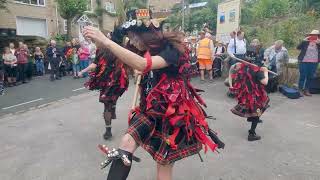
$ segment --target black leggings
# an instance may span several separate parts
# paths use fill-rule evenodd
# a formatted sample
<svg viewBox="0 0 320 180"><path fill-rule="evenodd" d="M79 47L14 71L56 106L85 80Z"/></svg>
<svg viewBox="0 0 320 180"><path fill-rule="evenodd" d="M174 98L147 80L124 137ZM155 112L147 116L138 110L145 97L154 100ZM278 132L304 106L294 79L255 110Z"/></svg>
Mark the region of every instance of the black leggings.
<svg viewBox="0 0 320 180"><path fill-rule="evenodd" d="M258 124L260 119L258 118L260 117L248 117L247 120L248 122L252 122L251 127L252 128L248 131L251 133L255 134L255 130Z"/></svg>

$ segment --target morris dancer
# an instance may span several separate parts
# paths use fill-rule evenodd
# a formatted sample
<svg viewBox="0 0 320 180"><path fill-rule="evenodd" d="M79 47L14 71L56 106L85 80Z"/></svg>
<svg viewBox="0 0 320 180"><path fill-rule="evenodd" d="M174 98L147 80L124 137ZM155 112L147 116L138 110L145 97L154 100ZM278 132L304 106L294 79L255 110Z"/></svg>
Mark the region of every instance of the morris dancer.
<svg viewBox="0 0 320 180"><path fill-rule="evenodd" d="M112 137L111 127L112 119L116 119L116 104L119 97L127 90L129 83L128 77L124 67L124 64L118 60L116 56L108 49L98 49L96 54L97 54L95 61L91 64L85 69L80 72L79 75L81 77L83 73L94 70L94 72L90 74L90 79L85 85L91 90L100 90L100 94L99 101L104 104L104 111L103 115L105 122L106 130L103 137L106 141ZM123 36L113 33L112 40L118 44L122 44L122 40Z"/></svg>
<svg viewBox="0 0 320 180"><path fill-rule="evenodd" d="M238 63L232 66L231 75L232 80L229 82L231 83L230 87L230 91L233 92L238 100L238 103L231 111L238 116L247 118L247 121L252 123L250 128L248 137L248 141L254 141L259 140L262 138L256 134L256 128L259 122L261 122L260 117L269 106L269 99L265 90L265 87L268 83L268 69L265 67L258 67L246 64L247 63ZM232 86L232 81L235 83Z"/></svg>
<svg viewBox="0 0 320 180"><path fill-rule="evenodd" d="M217 138L215 133L209 128L206 119L206 115L201 106L205 106L205 104L191 84L187 76L189 66L189 57L183 44L183 40L181 35L177 33L165 33L161 31L161 23L156 19L150 19L149 10L135 10L127 12L128 20L122 27L124 33L128 35L131 43L139 50L143 52L146 56L142 57L122 47L105 37L104 34L94 27L86 27L84 31L84 36L91 38L101 46L109 50L120 60L134 69L143 72L143 78L141 82L141 95L140 106L135 109L133 114L129 119L129 127L121 142L118 150L114 150L107 152L107 159L106 164L112 163L107 180L126 180L130 171L132 159L136 159L133 154L139 146L145 149L153 158L157 164L157 180L171 180L173 164L179 160L198 153L204 145L206 151L210 148L213 152L217 148L223 148L224 144ZM214 143L208 136L212 137L217 144Z"/></svg>

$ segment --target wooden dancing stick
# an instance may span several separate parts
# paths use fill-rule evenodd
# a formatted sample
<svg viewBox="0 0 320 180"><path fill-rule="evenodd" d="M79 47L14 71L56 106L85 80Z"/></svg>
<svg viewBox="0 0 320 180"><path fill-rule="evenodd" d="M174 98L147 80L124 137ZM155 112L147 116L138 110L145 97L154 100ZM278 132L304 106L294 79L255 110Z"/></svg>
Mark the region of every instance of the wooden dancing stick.
<svg viewBox="0 0 320 180"><path fill-rule="evenodd" d="M236 57L232 57L232 58L245 64L252 65L253 66L258 67L260 67L256 65L248 62L244 60L240 59ZM274 75L278 76L278 74L272 71L268 70L268 72Z"/></svg>
<svg viewBox="0 0 320 180"><path fill-rule="evenodd" d="M135 90L133 101L132 104L132 109L131 107L132 111L136 106L138 100L139 90L139 86L141 81L142 75L140 74L139 73L137 78Z"/></svg>

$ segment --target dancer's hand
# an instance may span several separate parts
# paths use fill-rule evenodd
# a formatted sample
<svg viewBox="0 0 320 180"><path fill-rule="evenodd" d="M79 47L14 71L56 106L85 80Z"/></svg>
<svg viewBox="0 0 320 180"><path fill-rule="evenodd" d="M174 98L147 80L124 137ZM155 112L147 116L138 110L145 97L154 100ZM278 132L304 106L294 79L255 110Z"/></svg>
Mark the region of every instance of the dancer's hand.
<svg viewBox="0 0 320 180"><path fill-rule="evenodd" d="M89 38L99 45L104 45L102 44L112 41L110 40L97 28L91 26L87 26L85 27L84 28L83 33L84 37Z"/></svg>
<svg viewBox="0 0 320 180"><path fill-rule="evenodd" d="M83 72L81 71L79 72L78 73L78 77L82 78L83 76Z"/></svg>
<svg viewBox="0 0 320 180"><path fill-rule="evenodd" d="M262 67L259 69L263 72L268 72L268 69L266 67Z"/></svg>

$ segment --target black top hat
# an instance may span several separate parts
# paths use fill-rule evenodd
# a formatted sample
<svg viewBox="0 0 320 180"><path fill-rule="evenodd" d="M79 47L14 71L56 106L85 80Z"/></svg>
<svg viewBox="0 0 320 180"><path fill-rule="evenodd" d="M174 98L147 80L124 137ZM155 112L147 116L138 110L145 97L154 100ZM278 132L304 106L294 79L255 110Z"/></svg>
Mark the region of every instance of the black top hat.
<svg viewBox="0 0 320 180"><path fill-rule="evenodd" d="M121 27L124 31L125 33L129 31L138 32L148 31L152 29L159 30L163 29L162 28L163 23L166 18L162 18L154 19L152 18L151 13L148 9L134 9L136 10L131 10L127 12L127 20Z"/></svg>

